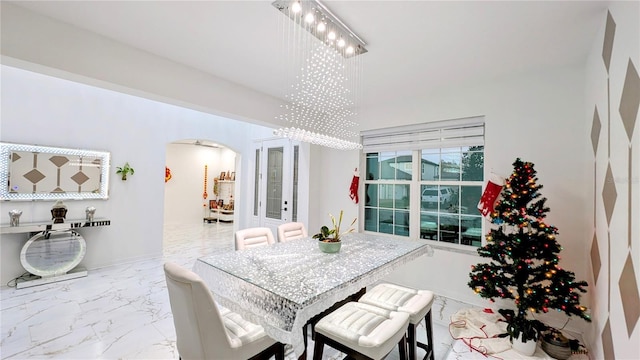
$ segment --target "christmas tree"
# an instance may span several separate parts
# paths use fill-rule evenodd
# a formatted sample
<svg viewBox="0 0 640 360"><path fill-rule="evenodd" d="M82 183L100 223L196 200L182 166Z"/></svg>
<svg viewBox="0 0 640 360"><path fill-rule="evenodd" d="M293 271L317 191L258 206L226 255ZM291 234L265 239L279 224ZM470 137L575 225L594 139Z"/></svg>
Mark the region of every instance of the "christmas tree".
<svg viewBox="0 0 640 360"><path fill-rule="evenodd" d="M536 172L532 163L517 159L513 164L514 170L502 190L501 197L491 215L491 222L496 225L486 236L486 245L478 250L480 256L491 259L490 263L481 263L473 266L468 284L477 294L492 301L496 299L513 299L517 310L504 309L499 311L508 321L507 330L511 338L520 336L521 341L537 340L542 323L527 316L553 309L571 316L576 315L590 322L585 306L579 305L580 293L585 293L586 281L575 281L575 273L560 268L558 255L562 248L556 240L558 229L545 223L545 218L550 208L545 206L546 198L542 197L539 191L543 186L537 184Z"/></svg>

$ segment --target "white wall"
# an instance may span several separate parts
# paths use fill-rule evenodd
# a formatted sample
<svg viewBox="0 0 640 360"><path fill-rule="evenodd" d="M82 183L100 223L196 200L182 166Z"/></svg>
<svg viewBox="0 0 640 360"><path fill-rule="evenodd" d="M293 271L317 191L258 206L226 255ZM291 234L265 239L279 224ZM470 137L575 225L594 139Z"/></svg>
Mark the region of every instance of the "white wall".
<svg viewBox="0 0 640 360"><path fill-rule="evenodd" d="M172 177L165 185L164 214L164 224L194 224L203 222L203 216L209 216L208 201L216 198L213 192L214 178L218 177L222 171L235 171L235 152L227 148L214 148L189 144L167 144L166 165L171 169ZM204 185L204 168L207 164L207 198L203 199ZM241 211L240 206L245 203L235 196L237 203L237 211Z"/></svg>
<svg viewBox="0 0 640 360"><path fill-rule="evenodd" d="M275 98L220 78L131 47L102 36L30 11L3 0L0 5L2 43L0 50L3 64L37 71L83 83L99 86L134 95L141 96L230 118L265 125L277 123L276 115L280 114L281 101ZM282 125L289 125L282 119Z"/></svg>
<svg viewBox="0 0 640 360"><path fill-rule="evenodd" d="M110 194L109 200L83 201L67 201L69 219L83 218L85 206L97 207L96 217L106 217L112 220L110 227L80 230L87 240L87 254L81 265L90 269L152 256L161 256L165 182L164 177L166 144L177 140L201 138L219 142L237 151L240 156L251 149L253 139L271 136L271 129L195 111L14 68L3 65L0 69L2 77L0 141L110 151L112 164ZM0 244L0 280L2 284L24 272L19 261L20 249L27 239L25 234L3 235ZM49 221L52 202L11 202L1 204L0 214L5 214L14 207L24 211L20 222ZM115 175L115 166L121 166L127 161L137 170L125 183ZM238 177L251 166L244 159L236 168ZM248 214L239 214L238 227L247 222ZM0 216L0 222L7 225L9 216Z"/></svg>
<svg viewBox="0 0 640 360"><path fill-rule="evenodd" d="M613 41L609 69L605 65L603 54L607 14L601 16L602 27L595 40L587 62L586 75L587 80L586 97L583 120L587 126L587 132L581 134L590 144L584 156L588 159L589 181L586 224L590 231L590 241L583 251L585 259L589 259L589 280L592 285L590 295L593 304L592 313L593 324L586 335L593 359L640 359L640 351L640 233L640 118L637 113L630 133L626 131L620 110L630 62L636 73L635 94L632 87L627 89L627 106L635 104L636 112L640 95L637 74L640 69L640 2L610 2L609 9L615 28L609 28ZM591 146L591 138L595 111L597 111L600 124L600 132L594 131L596 148ZM604 187L615 187L615 196L604 196ZM611 177L607 177L607 170L611 168ZM607 215L608 205L610 210L610 222Z"/></svg>
<svg viewBox="0 0 640 360"><path fill-rule="evenodd" d="M533 162L538 173L539 181L544 187L541 191L551 209L547 221L559 228L558 240L563 247L561 266L576 273L577 279L586 279L585 249L591 239L589 226L585 226L586 210L588 204L587 183L592 176L585 170L586 160L583 156L588 145L584 135L586 126L583 120L584 112L584 69L583 64L499 79L487 83L449 89L438 94L420 94L404 103L391 106L364 109L360 123L371 129L398 125L481 115L485 115L486 124L485 151L485 177L492 172L506 176L511 173L513 161L518 157ZM479 297L467 286L470 265L485 261L473 251L465 253L437 250L434 257L424 257L408 265L389 278L395 281L432 290L438 294L469 303L485 306L490 304ZM322 216L328 212L343 208L357 214L346 194L354 165L358 163L358 152L321 151L313 152L314 171L312 187L321 190L310 195L316 216ZM312 231L316 226L312 213L310 224ZM581 327L581 319L572 322ZM586 296L583 301L588 305L589 300Z"/></svg>
<svg viewBox="0 0 640 360"><path fill-rule="evenodd" d="M330 224L329 214L338 215L340 211L344 210L343 222L349 221L358 216L358 206L349 198L349 189L355 168L359 168L359 152L336 150L313 145L310 153L312 165L310 169L310 189L314 189L310 194L310 198L308 231L310 235L318 233L321 226Z"/></svg>

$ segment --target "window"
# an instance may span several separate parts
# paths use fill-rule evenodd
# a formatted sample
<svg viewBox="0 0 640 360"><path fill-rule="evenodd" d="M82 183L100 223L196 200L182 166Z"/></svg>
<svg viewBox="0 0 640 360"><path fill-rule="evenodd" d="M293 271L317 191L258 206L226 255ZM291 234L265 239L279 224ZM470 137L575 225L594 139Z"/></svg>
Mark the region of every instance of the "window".
<svg viewBox="0 0 640 360"><path fill-rule="evenodd" d="M367 180L365 184L365 230L390 234L409 236L410 187L412 178L412 151L399 151L397 152L366 153L366 162Z"/></svg>
<svg viewBox="0 0 640 360"><path fill-rule="evenodd" d="M482 191L484 168L484 117L469 118L363 132L365 179L365 200L363 206L364 230L401 236L414 237L464 245L481 246L483 220L477 207Z"/></svg>

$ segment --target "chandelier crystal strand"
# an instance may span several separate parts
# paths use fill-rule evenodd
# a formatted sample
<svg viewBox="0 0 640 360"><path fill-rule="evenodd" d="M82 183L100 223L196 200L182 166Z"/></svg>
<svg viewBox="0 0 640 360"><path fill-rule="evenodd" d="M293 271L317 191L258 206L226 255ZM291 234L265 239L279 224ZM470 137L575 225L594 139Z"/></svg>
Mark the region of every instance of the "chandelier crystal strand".
<svg viewBox="0 0 640 360"><path fill-rule="evenodd" d="M325 7L316 0L304 0L293 2L278 0L272 4L285 15L281 28L283 37L286 59L282 62L286 68L283 73L287 83L283 86L286 103L282 107L282 113L277 118L283 122L291 124L289 128L284 128L273 131L276 135L320 145L343 149L360 149L356 118L359 110L357 106L360 94L361 62L359 55L365 52L364 43Z"/></svg>

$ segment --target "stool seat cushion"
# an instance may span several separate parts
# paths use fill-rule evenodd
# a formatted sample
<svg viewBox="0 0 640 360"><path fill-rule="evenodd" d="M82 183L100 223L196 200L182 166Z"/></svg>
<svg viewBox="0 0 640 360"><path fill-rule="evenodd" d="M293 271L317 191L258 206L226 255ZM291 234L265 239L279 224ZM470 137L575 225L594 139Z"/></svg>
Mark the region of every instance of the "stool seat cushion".
<svg viewBox="0 0 640 360"><path fill-rule="evenodd" d="M419 290L405 287L394 284L384 283L376 286L364 294L359 300L359 302L376 306L387 310L408 313L410 316L410 324L418 324L423 319L430 310L434 300L434 296L433 292L426 290Z"/></svg>
<svg viewBox="0 0 640 360"><path fill-rule="evenodd" d="M388 354L403 337L409 322L409 315L405 313L390 311L366 304L355 302L351 302L344 305L323 318L315 325L315 331L362 354L374 359L379 359Z"/></svg>

